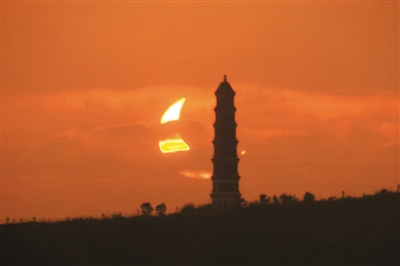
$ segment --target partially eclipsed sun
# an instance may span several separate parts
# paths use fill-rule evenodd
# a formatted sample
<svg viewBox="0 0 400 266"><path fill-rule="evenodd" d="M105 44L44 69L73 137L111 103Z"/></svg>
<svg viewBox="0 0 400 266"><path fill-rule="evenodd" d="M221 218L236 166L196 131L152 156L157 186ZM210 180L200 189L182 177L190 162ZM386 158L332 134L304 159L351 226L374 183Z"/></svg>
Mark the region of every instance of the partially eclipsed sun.
<svg viewBox="0 0 400 266"><path fill-rule="evenodd" d="M159 147L162 153L170 153L180 151L185 151L191 149L179 135L177 135L176 138L169 138L164 140L160 140L159 143Z"/></svg>
<svg viewBox="0 0 400 266"><path fill-rule="evenodd" d="M168 138L164 140L160 140L159 143L159 147L162 153L170 153L189 150L190 148L186 142L178 135L180 134L176 134L176 136L172 138ZM184 97L173 104L168 108L164 114L161 119L161 124L164 124L170 121L172 121L179 120L180 114L181 109L185 101Z"/></svg>
<svg viewBox="0 0 400 266"><path fill-rule="evenodd" d="M161 119L161 124L168 123L166 122L178 120L180 116L180 112L183 105L185 101L185 98L182 98L173 104L168 108L164 114Z"/></svg>

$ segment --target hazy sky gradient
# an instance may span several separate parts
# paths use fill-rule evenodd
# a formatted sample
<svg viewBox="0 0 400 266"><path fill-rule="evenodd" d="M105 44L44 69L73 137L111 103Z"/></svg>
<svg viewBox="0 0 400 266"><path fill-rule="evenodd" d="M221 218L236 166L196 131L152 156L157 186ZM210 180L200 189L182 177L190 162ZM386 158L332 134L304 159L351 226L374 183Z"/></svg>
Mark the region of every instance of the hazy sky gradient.
<svg viewBox="0 0 400 266"><path fill-rule="evenodd" d="M229 3L49 2L2 2L2 218L62 218L116 213L132 214L147 200L154 206L164 201L169 212L189 201L198 204L210 202L211 180L189 178L182 175L182 171L212 171L212 147L215 98L214 94L225 73L236 94L239 151L246 150L239 163L240 191L246 200L255 201L262 192L268 195L287 193L301 197L307 190L319 197L340 196L342 191L354 196L377 191L384 187L395 191L399 182L399 2L255 2ZM178 132L191 148L188 152L160 154L158 141ZM182 109L180 120L160 126L160 118L169 105L183 97L187 99Z"/></svg>

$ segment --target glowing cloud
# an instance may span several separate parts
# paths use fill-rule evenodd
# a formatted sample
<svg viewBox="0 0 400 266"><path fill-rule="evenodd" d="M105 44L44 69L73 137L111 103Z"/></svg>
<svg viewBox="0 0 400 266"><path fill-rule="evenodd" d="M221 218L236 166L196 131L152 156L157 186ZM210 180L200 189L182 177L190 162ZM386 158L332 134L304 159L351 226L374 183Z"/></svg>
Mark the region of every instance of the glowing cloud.
<svg viewBox="0 0 400 266"><path fill-rule="evenodd" d="M200 179L207 179L211 178L211 172L207 171L196 171L186 170L183 170L179 171L179 173L184 176L189 178Z"/></svg>
<svg viewBox="0 0 400 266"><path fill-rule="evenodd" d="M178 134L175 138L169 138L164 140L160 140L159 143L159 147L162 153L171 153L181 151L185 151L190 149L190 147L185 142Z"/></svg>
<svg viewBox="0 0 400 266"><path fill-rule="evenodd" d="M181 109L185 101L185 98L182 98L170 106L164 114L161 119L161 125L170 121L174 121L179 119Z"/></svg>

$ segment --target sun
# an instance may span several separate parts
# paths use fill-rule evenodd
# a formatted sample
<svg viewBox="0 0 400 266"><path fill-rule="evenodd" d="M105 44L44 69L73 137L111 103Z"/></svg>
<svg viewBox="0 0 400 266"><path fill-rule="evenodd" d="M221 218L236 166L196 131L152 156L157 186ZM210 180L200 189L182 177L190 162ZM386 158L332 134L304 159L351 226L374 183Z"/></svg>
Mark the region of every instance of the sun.
<svg viewBox="0 0 400 266"><path fill-rule="evenodd" d="M170 121L174 121L179 119L181 109L186 99L184 98L182 98L174 103L168 108L164 114L161 119L161 124L164 124Z"/></svg>
<svg viewBox="0 0 400 266"><path fill-rule="evenodd" d="M184 140L178 135L174 138L169 138L164 140L160 140L159 143L159 147L162 153L171 153L181 151L186 151L190 149L190 148Z"/></svg>
<svg viewBox="0 0 400 266"><path fill-rule="evenodd" d="M180 151L185 151L190 150L190 148L188 144L181 138L179 134L177 134L173 137L171 137L163 140L159 140L159 147L161 152L164 153L172 153ZM181 109L186 99L182 98L171 105L165 112L161 119L161 124L164 124L173 121L179 120L180 116Z"/></svg>

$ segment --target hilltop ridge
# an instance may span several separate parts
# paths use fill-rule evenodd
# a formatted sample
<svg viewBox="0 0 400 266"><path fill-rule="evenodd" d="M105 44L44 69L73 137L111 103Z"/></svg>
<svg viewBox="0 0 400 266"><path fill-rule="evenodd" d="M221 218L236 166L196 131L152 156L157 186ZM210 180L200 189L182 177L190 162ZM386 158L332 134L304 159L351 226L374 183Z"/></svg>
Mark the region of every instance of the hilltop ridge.
<svg viewBox="0 0 400 266"><path fill-rule="evenodd" d="M33 222L1 225L1 265L24 265L28 264L45 265L75 265L79 264L110 265L257 265L318 264L341 265L396 265L399 261L399 218L400 194L383 190L375 195L369 195L359 198L346 197L338 199L300 201L289 195L279 197L277 201L264 196L260 202L254 202L236 211L224 212L212 211L211 205L196 207L188 205L176 213L162 216L139 216L125 217L117 215L100 219L80 218L49 223Z"/></svg>

